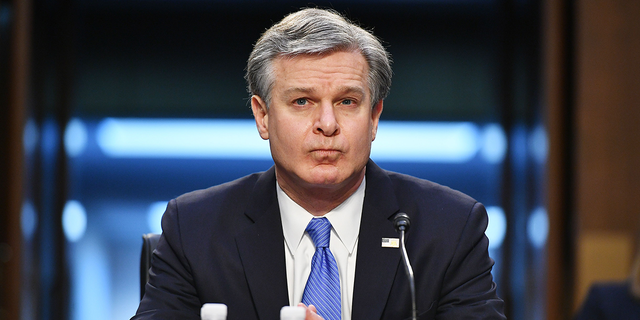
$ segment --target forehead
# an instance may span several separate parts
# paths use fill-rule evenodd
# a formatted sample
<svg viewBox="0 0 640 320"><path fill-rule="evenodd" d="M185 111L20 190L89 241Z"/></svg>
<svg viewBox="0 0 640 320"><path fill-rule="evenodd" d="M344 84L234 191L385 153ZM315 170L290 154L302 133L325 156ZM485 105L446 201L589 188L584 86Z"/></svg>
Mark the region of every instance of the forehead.
<svg viewBox="0 0 640 320"><path fill-rule="evenodd" d="M356 86L364 88L367 86L368 78L368 65L363 55L357 51L338 51L320 55L308 55L282 56L273 60L273 70L275 78L274 89L281 90L286 90L291 87L310 88L320 86L324 87L329 86Z"/></svg>

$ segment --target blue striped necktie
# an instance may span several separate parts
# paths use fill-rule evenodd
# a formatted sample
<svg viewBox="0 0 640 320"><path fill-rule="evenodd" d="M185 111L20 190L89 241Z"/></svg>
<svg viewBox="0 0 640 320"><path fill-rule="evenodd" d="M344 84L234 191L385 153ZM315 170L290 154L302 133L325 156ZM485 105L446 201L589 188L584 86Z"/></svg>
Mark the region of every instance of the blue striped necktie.
<svg viewBox="0 0 640 320"><path fill-rule="evenodd" d="M313 304L317 309L319 314L326 320L341 320L341 302L340 279L336 261L329 248L329 242L331 230L331 223L325 218L313 218L306 229L316 247L315 253L312 259L311 270L302 298L302 302L307 306Z"/></svg>

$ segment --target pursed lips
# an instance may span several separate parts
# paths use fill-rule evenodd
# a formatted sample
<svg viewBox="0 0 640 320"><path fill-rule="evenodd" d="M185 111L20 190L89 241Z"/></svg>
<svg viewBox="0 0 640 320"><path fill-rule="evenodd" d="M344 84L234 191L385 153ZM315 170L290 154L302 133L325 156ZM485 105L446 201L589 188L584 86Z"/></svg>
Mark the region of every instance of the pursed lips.
<svg viewBox="0 0 640 320"><path fill-rule="evenodd" d="M321 148L317 149L313 149L311 152L312 156L317 160L324 161L334 161L338 159L342 153L342 151L338 149L326 148Z"/></svg>

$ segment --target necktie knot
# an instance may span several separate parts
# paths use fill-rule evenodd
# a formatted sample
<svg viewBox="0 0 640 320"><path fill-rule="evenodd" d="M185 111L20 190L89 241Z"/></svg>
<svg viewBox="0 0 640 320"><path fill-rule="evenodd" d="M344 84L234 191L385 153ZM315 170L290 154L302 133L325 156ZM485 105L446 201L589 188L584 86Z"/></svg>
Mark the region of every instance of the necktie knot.
<svg viewBox="0 0 640 320"><path fill-rule="evenodd" d="M322 217L324 218L313 218L308 225L306 229L312 240L317 248L325 248L329 247L329 243L331 227L331 223L327 220L329 219Z"/></svg>

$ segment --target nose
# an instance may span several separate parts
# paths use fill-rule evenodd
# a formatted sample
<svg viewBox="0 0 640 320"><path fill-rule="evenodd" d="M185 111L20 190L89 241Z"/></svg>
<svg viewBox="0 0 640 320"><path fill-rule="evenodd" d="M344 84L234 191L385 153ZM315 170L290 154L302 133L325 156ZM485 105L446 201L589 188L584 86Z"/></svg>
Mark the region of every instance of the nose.
<svg viewBox="0 0 640 320"><path fill-rule="evenodd" d="M335 110L331 103L322 103L318 109L318 114L315 126L314 132L317 133L322 134L325 136L333 136L339 133L340 128L336 118Z"/></svg>

